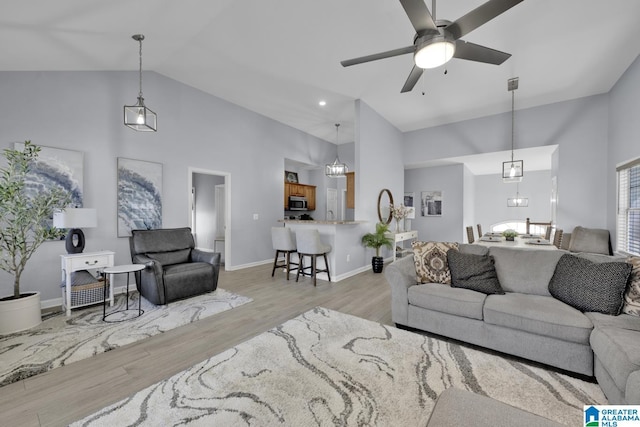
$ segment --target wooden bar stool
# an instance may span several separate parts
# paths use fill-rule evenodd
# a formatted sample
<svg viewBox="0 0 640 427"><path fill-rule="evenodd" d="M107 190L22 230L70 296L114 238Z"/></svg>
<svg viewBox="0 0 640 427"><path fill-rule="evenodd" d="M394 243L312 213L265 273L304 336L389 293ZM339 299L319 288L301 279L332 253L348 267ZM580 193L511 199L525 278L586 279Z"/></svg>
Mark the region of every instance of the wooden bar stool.
<svg viewBox="0 0 640 427"><path fill-rule="evenodd" d="M312 277L314 286L316 286L316 275L320 272L326 272L328 276L329 281L331 281L326 254L331 251L331 246L323 244L320 239L320 235L318 229L301 229L296 231L296 243L299 256L299 263L296 281L297 282L301 274ZM323 256L325 265L325 269L317 269L317 256ZM311 265L308 267L304 267L304 257L311 257ZM310 269L310 274L304 271Z"/></svg>
<svg viewBox="0 0 640 427"><path fill-rule="evenodd" d="M299 267L298 263L291 262L291 254L296 253L296 243L294 240L293 234L289 228L283 227L272 227L271 234L272 232L272 240L273 248L276 252L272 272L272 276L273 278L276 268L286 268L286 277L289 281L289 274L291 270L291 265L298 266L292 269L296 271ZM278 263L278 259L281 253L284 257L284 263Z"/></svg>

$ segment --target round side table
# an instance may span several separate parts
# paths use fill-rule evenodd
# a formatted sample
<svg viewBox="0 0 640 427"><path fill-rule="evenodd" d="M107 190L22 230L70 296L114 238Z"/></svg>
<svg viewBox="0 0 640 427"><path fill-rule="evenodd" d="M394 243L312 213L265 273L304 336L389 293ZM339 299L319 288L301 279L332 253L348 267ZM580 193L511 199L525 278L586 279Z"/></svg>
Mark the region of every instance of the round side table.
<svg viewBox="0 0 640 427"><path fill-rule="evenodd" d="M128 264L105 268L103 271L105 275L105 288L104 286L105 298L103 304L103 321L115 323L131 319L127 318L118 320L107 320L107 317L117 313L125 312L129 310L129 285L130 273L137 273L140 271L145 269L145 265L139 264ZM110 285L112 286L112 275L118 274L122 274L127 273L126 290L126 309L114 311L108 314L106 312L106 292ZM141 295L139 295L138 308L138 313L137 317L141 316L144 312L141 308Z"/></svg>

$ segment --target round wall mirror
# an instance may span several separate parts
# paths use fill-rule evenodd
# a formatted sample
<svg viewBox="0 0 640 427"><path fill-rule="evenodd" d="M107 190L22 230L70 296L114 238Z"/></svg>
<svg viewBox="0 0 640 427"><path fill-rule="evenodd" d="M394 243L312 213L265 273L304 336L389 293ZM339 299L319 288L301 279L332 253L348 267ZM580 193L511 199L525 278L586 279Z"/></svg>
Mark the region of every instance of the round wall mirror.
<svg viewBox="0 0 640 427"><path fill-rule="evenodd" d="M392 193L387 189L384 189L379 192L377 208L378 210L378 216L381 223L390 224L392 220L392 214L390 206L394 203Z"/></svg>

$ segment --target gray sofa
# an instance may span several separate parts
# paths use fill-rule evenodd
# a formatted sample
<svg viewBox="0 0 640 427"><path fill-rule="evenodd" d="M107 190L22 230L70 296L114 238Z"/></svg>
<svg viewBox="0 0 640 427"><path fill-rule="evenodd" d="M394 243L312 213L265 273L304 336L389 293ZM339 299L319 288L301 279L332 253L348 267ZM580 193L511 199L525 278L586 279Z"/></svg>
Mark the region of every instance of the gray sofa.
<svg viewBox="0 0 640 427"><path fill-rule="evenodd" d="M640 317L625 315L613 316L596 313L584 313L554 298L549 291L549 284L559 260L566 251L525 250L460 244L460 253L489 254L493 256L498 279L505 293L489 295L471 290L433 283L417 284L413 254L390 264L384 272L391 287L392 319L397 325L426 331L531 360L583 375L595 376L610 402L618 404L640 404Z"/></svg>
<svg viewBox="0 0 640 427"><path fill-rule="evenodd" d="M138 290L147 300L156 305L163 305L173 301L209 292L216 291L220 264L220 253L209 252L196 249L190 227L184 228L147 230L132 230L132 235L129 239L132 260L134 264L143 264L147 267L136 278Z"/></svg>

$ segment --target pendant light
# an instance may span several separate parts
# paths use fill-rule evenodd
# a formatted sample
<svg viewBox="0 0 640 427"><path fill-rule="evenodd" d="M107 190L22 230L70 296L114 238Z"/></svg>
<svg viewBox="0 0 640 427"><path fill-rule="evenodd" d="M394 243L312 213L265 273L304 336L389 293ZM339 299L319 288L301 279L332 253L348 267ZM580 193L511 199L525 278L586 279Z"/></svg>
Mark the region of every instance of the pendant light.
<svg viewBox="0 0 640 427"><path fill-rule="evenodd" d="M523 177L523 160L514 160L515 119L515 105L514 98L515 92L518 88L519 77L508 79L508 91L510 91L512 96L511 117L511 161L503 162L502 173L503 182L508 183L521 182Z"/></svg>
<svg viewBox="0 0 640 427"><path fill-rule="evenodd" d="M139 43L139 92L136 104L130 106L124 105L124 124L129 127L137 131L157 131L157 114L145 106L142 89L142 42L144 39L144 35L140 34L132 35L132 38Z"/></svg>
<svg viewBox="0 0 640 427"><path fill-rule="evenodd" d="M334 178L344 177L348 171L348 167L345 163L341 163L338 155L334 162L330 164L326 164L325 175L329 177ZM339 141L338 137L338 133L340 124L335 124L336 130L336 144L337 146Z"/></svg>
<svg viewBox="0 0 640 427"><path fill-rule="evenodd" d="M507 201L507 206L510 207L528 207L529 202L528 198L522 198L519 193L519 184L517 184L516 189L517 187L516 197L514 198L508 198Z"/></svg>

